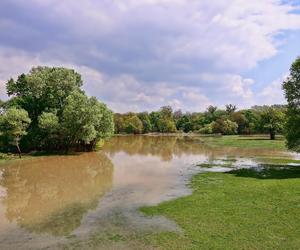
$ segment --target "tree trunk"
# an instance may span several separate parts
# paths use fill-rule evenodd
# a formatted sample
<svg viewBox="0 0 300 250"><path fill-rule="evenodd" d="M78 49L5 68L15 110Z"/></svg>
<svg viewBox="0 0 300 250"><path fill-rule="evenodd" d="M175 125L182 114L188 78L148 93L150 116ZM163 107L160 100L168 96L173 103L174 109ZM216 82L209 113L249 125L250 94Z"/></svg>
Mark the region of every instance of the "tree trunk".
<svg viewBox="0 0 300 250"><path fill-rule="evenodd" d="M18 142L16 145L18 151L19 157L20 159L21 157L21 152Z"/></svg>
<svg viewBox="0 0 300 250"><path fill-rule="evenodd" d="M270 130L270 140L275 140L275 131L274 130Z"/></svg>

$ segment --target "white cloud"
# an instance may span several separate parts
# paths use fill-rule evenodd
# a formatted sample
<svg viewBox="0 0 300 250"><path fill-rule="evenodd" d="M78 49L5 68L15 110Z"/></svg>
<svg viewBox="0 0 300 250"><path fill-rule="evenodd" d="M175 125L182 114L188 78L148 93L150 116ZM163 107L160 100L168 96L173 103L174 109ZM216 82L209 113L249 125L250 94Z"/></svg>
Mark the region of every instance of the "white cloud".
<svg viewBox="0 0 300 250"><path fill-rule="evenodd" d="M277 104L281 104L286 103L286 102L282 88L283 81L286 79L287 75L287 74L282 77L275 80L265 87L262 90L258 95L257 101L262 104L268 105Z"/></svg>
<svg viewBox="0 0 300 250"><path fill-rule="evenodd" d="M278 53L278 39L276 35L285 30L300 30L300 15L293 12L296 7L289 4L283 4L278 0L145 0L111 1L81 0L77 1L67 0L29 0L25 2L20 0L3 0L0 4L6 4L6 11L0 19L0 30L1 34L0 45L0 97L5 98L4 81L23 72L28 72L32 66L41 65L66 66L74 68L82 74L86 84L85 88L88 94L95 95L107 103L116 111L155 109L167 104L187 110L202 110L210 104L222 105L228 103L234 103L241 107L251 106L255 103L267 100L267 96L275 95L270 100L283 101L278 97L281 93L273 85L267 86L259 96L254 95L255 83L253 79L243 77L243 73L256 66L259 62L271 58ZM13 11L21 15L8 15L10 3Z"/></svg>

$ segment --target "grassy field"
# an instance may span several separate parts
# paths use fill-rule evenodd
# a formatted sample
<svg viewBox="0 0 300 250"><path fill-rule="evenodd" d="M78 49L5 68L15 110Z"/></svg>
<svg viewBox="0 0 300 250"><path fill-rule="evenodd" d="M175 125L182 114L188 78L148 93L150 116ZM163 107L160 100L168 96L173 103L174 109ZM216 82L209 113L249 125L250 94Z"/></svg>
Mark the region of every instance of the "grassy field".
<svg viewBox="0 0 300 250"><path fill-rule="evenodd" d="M191 185L194 191L192 195L161 204L154 207L148 207L140 209L149 216L162 215L175 221L183 230L182 234L170 233L160 233L148 236L147 240L157 247L164 249L300 249L300 168L294 167L284 169L272 167L258 172L252 169L242 170L236 170L229 173L208 173L195 176L192 180Z"/></svg>
<svg viewBox="0 0 300 250"><path fill-rule="evenodd" d="M234 135L232 136L208 137L202 137L201 140L205 143L211 146L219 147L224 146L243 148L259 148L263 149L282 150L286 150L284 137L278 135L276 140L270 140L268 136L267 135L251 136L238 136Z"/></svg>

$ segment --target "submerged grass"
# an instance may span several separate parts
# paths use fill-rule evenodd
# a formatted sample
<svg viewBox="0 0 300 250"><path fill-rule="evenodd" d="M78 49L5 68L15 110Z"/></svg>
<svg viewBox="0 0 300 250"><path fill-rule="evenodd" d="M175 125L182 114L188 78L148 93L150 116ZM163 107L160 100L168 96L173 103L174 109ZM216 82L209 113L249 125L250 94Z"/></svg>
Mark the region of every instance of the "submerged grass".
<svg viewBox="0 0 300 250"><path fill-rule="evenodd" d="M300 179L300 168L292 167L290 168L267 168L263 171L253 169L235 170L228 173L213 173L199 174L192 179L191 185L194 191L192 195L163 203L154 207L145 207L141 209L147 216L163 215L175 221L183 230L183 235L178 235L174 233L160 233L147 236L147 240L157 247L164 249L300 249Z"/></svg>
<svg viewBox="0 0 300 250"><path fill-rule="evenodd" d="M276 164L280 165L285 164L299 164L300 166L300 160L285 158L266 157L264 158L257 158L258 161L265 163L272 164Z"/></svg>
<svg viewBox="0 0 300 250"><path fill-rule="evenodd" d="M270 140L268 136L238 136L234 135L232 136L210 137L204 137L200 139L205 143L209 145L214 147L225 146L235 147L242 148L258 148L263 149L282 150L286 150L285 142L284 137L278 136L276 140Z"/></svg>

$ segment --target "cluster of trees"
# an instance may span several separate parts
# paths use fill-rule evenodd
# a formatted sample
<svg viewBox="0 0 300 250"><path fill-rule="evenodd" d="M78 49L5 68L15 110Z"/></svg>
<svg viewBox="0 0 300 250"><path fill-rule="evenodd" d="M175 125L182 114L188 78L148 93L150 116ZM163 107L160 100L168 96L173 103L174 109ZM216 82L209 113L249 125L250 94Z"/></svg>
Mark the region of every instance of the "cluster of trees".
<svg viewBox="0 0 300 250"><path fill-rule="evenodd" d="M226 105L226 109L219 109L214 106L209 106L205 112L183 113L181 110L173 111L170 106L164 106L158 111L149 113L147 112L137 113L115 114L114 120L115 122L115 133L129 133L137 134L155 132L166 133L183 132L187 133L192 132L204 134L214 134L218 133L223 135L242 134L269 133L271 139L275 139L275 133L282 133L285 121L285 117L286 107L282 105L264 106L255 106L250 109L240 110L238 112L236 106L231 104Z"/></svg>
<svg viewBox="0 0 300 250"><path fill-rule="evenodd" d="M114 130L113 113L104 104L100 102L94 97L88 98L81 88L83 84L80 74L70 69L56 67L52 68L48 67L37 67L32 69L29 73L20 75L17 80L11 79L6 83L7 93L11 97L8 101L0 103L0 151L13 151L15 146L20 154L20 147L25 151L35 150L58 151L68 151L69 149L92 150L100 139L113 135Z"/></svg>
<svg viewBox="0 0 300 250"><path fill-rule="evenodd" d="M110 136L114 133L138 134L156 132L164 133L185 132L192 132L204 134L219 134L223 135L269 133L271 139L275 139L276 133L285 133L287 140L287 145L290 149L300 152L300 57L298 57L291 67L289 76L283 84L284 90L288 105L256 106L249 109L237 110L236 105L228 104L224 110L214 106L209 106L205 112L184 113L180 110L175 111L169 106L165 106L156 111L150 113L146 112L139 113L113 114L106 105L100 102L94 97L88 98L81 88L83 83L80 74L72 70L59 67L35 67L27 74L20 75L17 80L11 79L6 83L7 93L11 98L7 102L0 101L0 151L13 151L15 147L20 154L22 148L26 151L35 150L58 151L67 151L71 148L81 150L92 150L100 139Z"/></svg>
<svg viewBox="0 0 300 250"><path fill-rule="evenodd" d="M283 88L288 105L256 106L251 108L237 111L237 107L231 104L227 105L225 109L219 109L214 106L209 106L205 112L184 113L180 110L173 112L172 108L168 106L162 107L159 111L148 113L147 112L139 113L115 114L114 121L115 119L116 133L132 133L136 134L154 132L168 133L179 132L193 132L207 134L219 133L224 135L237 134L246 134L269 133L270 139L274 140L276 133L281 133L286 136L288 148L300 153L300 57L298 57L291 66L289 75L283 84Z"/></svg>

